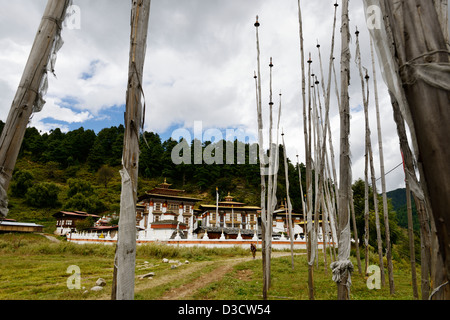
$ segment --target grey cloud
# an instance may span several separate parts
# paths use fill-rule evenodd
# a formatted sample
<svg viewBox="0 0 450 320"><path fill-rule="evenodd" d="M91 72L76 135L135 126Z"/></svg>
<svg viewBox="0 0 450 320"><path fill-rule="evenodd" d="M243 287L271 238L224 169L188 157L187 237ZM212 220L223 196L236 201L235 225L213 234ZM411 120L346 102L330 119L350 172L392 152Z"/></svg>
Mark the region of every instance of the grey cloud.
<svg viewBox="0 0 450 320"><path fill-rule="evenodd" d="M251 130L256 128L256 114L253 72L256 68L255 15L260 15L261 56L264 112L267 120L269 57L273 57L275 63L273 85L276 106L278 92L282 91L283 107L282 126L286 133L286 141L290 159L295 162L297 153L304 162L300 61L298 30L297 1L262 0L165 0L152 2L144 80L147 106L146 129L163 132L176 124L188 125L196 120L203 120L204 124L219 128L244 126ZM125 103L130 29L130 1L91 0L73 0L81 8L81 30L63 30L65 44L59 54L56 69L58 78L51 80L48 95L56 100L74 95L80 102L77 107L80 114L86 111L95 116L102 110ZM316 43L320 43L325 79L327 79L333 13L335 0L308 1L302 0L305 38L305 55L311 52L316 74L320 73ZM16 43L31 46L46 0L0 0L3 9L0 15L0 40L10 39ZM362 104L360 81L354 60L355 28L360 30L363 65L371 71L369 40L361 2L351 1L352 67L350 92L352 109ZM383 141L386 148L386 170L391 165L395 166L400 154L396 147L397 139L389 100L380 72L378 77L383 123ZM353 116L352 129L353 178L363 177L364 146L361 140L364 123L356 112ZM5 120L14 92L11 76L0 80L0 119ZM333 81L330 111L336 161L339 162L339 119ZM340 10L339 6L336 31L335 66L339 82L340 32ZM377 157L377 142L374 106L371 99L371 118L372 144ZM79 76L89 71L90 62L100 60L93 77L84 81ZM388 179L389 187L397 187L402 184L401 174L396 171ZM17 61L0 59L0 66L3 70ZM18 27L6 28L7 24Z"/></svg>

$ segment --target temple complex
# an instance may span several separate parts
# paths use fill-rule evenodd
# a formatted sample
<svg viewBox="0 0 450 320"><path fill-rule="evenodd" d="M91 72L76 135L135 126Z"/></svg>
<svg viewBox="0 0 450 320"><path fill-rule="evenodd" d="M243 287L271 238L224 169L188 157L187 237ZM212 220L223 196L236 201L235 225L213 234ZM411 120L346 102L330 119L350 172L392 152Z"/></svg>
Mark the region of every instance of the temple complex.
<svg viewBox="0 0 450 320"><path fill-rule="evenodd" d="M166 179L162 183L139 197L136 206L136 220L137 242L141 244L155 242L192 246L198 245L221 246L245 245L251 242L258 243L261 239L261 208L256 206L237 201L229 192L221 201L217 195L216 204L203 204L200 199L185 195L185 190L173 189ZM97 221L96 226L82 232L70 235L71 241L82 243L94 242L113 243L117 240L117 226L111 226L105 225L105 216ZM281 248L289 248L289 226L288 209L282 204L273 212L272 236L274 245ZM297 248L304 248L306 244L304 231L305 225L303 214L293 212L291 216L294 238ZM321 228L318 228L319 236L321 241Z"/></svg>

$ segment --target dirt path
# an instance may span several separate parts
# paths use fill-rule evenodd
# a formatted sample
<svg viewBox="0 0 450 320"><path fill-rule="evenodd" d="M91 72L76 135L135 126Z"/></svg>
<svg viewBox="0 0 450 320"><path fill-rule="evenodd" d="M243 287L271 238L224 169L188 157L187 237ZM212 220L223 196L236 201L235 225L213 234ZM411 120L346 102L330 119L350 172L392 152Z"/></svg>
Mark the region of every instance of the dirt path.
<svg viewBox="0 0 450 320"><path fill-rule="evenodd" d="M208 273L204 274L192 282L185 284L180 287L175 288L166 293L160 300L176 300L183 299L189 296L191 296L200 289L206 286L211 283L221 280L227 273L231 272L236 264L251 260L248 258L241 258L237 259L232 259L224 261L216 262L219 267Z"/></svg>
<svg viewBox="0 0 450 320"><path fill-rule="evenodd" d="M185 278L197 270L204 268L215 263L214 261L206 261L202 262L192 263L187 266L183 266L183 268L178 268L175 272L166 274L161 276L156 276L152 279L147 279L141 280L136 276L135 283L135 293L148 290L165 284L170 283L179 279ZM110 293L105 293L99 298L102 300L110 300Z"/></svg>
<svg viewBox="0 0 450 320"><path fill-rule="evenodd" d="M49 240L56 243L62 242L60 240L53 236L48 235L43 233L37 233L42 236L43 236Z"/></svg>
<svg viewBox="0 0 450 320"><path fill-rule="evenodd" d="M135 291L137 292L146 290L168 283L175 281L179 279L182 279L188 276L194 272L208 266L217 263L213 261L207 261L203 262L193 263L186 267L177 269L174 273L166 274L166 275L149 280L136 280L137 283Z"/></svg>
<svg viewBox="0 0 450 320"><path fill-rule="evenodd" d="M194 281L173 289L166 293L161 299L164 300L176 300L185 299L193 295L200 289L214 282L220 281L225 275L233 270L234 266L240 263L252 260L251 256L244 258L238 258L223 260L217 263L219 267L210 272L203 275L199 278L195 279ZM290 256L290 253L283 252L277 253L272 253L272 258L277 258L286 256ZM261 259L261 255L257 255L256 259Z"/></svg>
<svg viewBox="0 0 450 320"><path fill-rule="evenodd" d="M242 257L240 258L235 258L212 261L197 262L186 265L181 268L176 269L176 271L162 276L156 276L152 279L141 280L136 277L135 288L135 293L148 290L181 279L186 278L193 273L206 267L210 266L214 266L214 269L187 283L178 287L172 289L165 293L159 300L182 300L193 296L197 291L214 282L220 281L225 275L233 270L234 266L240 263L252 260L252 257ZM290 252L272 252L272 258L276 258L290 256ZM110 299L110 293L105 293L99 299ZM261 253L259 252L256 257L256 259L261 259ZM294 255L300 255L304 253L297 253Z"/></svg>

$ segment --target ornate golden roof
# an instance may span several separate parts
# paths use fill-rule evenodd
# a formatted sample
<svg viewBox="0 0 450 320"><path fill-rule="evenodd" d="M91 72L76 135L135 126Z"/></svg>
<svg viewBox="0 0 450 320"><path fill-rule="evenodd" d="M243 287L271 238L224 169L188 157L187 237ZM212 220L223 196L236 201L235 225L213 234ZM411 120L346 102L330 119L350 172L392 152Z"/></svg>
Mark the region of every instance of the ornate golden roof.
<svg viewBox="0 0 450 320"><path fill-rule="evenodd" d="M225 198L226 201L231 201L235 198L231 196L229 191L228 194Z"/></svg>

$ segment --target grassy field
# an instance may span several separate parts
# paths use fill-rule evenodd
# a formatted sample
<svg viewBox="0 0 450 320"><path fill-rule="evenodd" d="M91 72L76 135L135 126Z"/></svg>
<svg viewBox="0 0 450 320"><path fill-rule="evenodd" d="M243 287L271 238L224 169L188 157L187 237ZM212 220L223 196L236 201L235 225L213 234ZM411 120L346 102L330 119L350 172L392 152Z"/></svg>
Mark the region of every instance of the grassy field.
<svg viewBox="0 0 450 320"><path fill-rule="evenodd" d="M191 298L198 300L219 300L223 299L242 300L255 300L262 299L262 274L261 261L254 260L237 265L232 272L226 275L221 281L212 284L202 289ZM306 255L294 257L294 270L291 269L291 257L272 259L272 282L269 294L269 299L280 300L308 300L307 267ZM388 285L379 290L368 290L366 283L366 278L357 272L352 274L351 300L412 300L413 298L409 272L401 270L394 273L394 277L396 285L396 292L395 296L390 296ZM319 263L319 269L314 269L315 300L336 300L337 296L336 284L331 280L331 272L328 268L328 274L325 274L323 263Z"/></svg>
<svg viewBox="0 0 450 320"><path fill-rule="evenodd" d="M0 300L94 300L110 298L114 255L114 247L99 245L78 245L62 241L58 243L52 242L40 235L23 235L5 234L0 236ZM135 299L140 300L175 299L212 300L262 300L262 271L260 258L252 261L249 250L235 248L229 249L179 248L160 245L138 246L136 262L136 274ZM295 269L291 270L291 259L289 253L277 252L273 255L286 256L272 259L272 283L268 298L275 300L308 300L306 256L299 252L295 257ZM397 264L394 276L397 294L390 296L388 285L379 290L369 290L366 285L366 279L355 271L352 277L351 300L390 300L394 299L413 300L410 272L403 264ZM332 281L330 269L326 275L322 261L314 270L315 296L317 300L336 300L336 284ZM72 273L67 273L67 268L73 265L79 266L81 273L81 289L68 289L67 282ZM101 292L90 291L99 277L105 279L107 284ZM180 261L178 268L171 268L172 263L162 263L163 258ZM139 276L153 271L156 275L151 279L139 279Z"/></svg>

